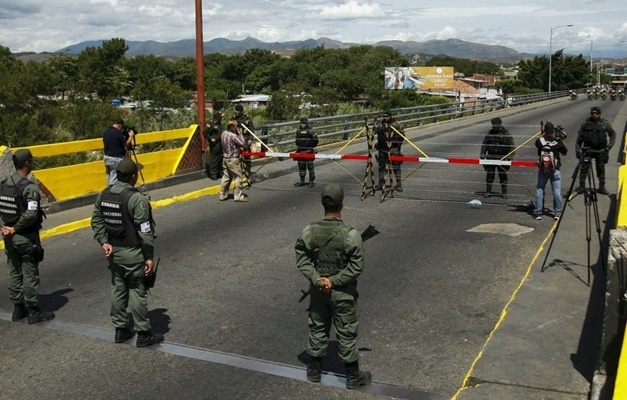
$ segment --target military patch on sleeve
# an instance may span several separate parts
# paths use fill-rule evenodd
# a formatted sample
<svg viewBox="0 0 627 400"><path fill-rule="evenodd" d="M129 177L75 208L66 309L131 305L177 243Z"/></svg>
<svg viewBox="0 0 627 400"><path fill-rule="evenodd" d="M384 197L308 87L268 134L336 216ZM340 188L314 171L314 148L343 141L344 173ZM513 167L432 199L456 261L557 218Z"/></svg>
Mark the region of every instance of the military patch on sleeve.
<svg viewBox="0 0 627 400"><path fill-rule="evenodd" d="M150 221L146 221L140 225L140 231L143 233L147 233L151 232L151 226Z"/></svg>
<svg viewBox="0 0 627 400"><path fill-rule="evenodd" d="M147 209L146 204L147 203L143 201L139 203L139 205L142 210L146 210Z"/></svg>
<svg viewBox="0 0 627 400"><path fill-rule="evenodd" d="M28 201L27 205L27 209L30 211L34 211L38 210L38 202L36 201Z"/></svg>

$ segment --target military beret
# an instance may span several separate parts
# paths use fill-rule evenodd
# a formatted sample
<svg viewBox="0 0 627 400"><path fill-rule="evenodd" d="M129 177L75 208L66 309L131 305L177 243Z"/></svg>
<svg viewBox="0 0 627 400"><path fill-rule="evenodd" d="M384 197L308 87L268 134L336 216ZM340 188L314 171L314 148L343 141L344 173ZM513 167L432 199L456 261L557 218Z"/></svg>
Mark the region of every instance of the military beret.
<svg viewBox="0 0 627 400"><path fill-rule="evenodd" d="M301 118L300 121L300 123L308 123L308 118Z"/></svg>
<svg viewBox="0 0 627 400"><path fill-rule="evenodd" d="M235 104L235 108L234 106L235 111L239 111L242 112L244 110L242 105L241 104L237 104L236 106Z"/></svg>
<svg viewBox="0 0 627 400"><path fill-rule="evenodd" d="M390 115L391 117L392 113L390 109L385 109L383 113L385 115Z"/></svg>
<svg viewBox="0 0 627 400"><path fill-rule="evenodd" d="M494 126L500 126L502 125L502 121L501 118L497 117L496 117L491 120L491 124Z"/></svg>
<svg viewBox="0 0 627 400"><path fill-rule="evenodd" d="M143 165L139 163L135 163L131 158L126 157L121 160L115 170L119 173L129 176L133 175L143 168Z"/></svg>
<svg viewBox="0 0 627 400"><path fill-rule="evenodd" d="M592 107L591 108L591 112L598 112L596 113L601 114L601 111L599 107L598 106L594 106Z"/></svg>
<svg viewBox="0 0 627 400"><path fill-rule="evenodd" d="M32 161L34 158L32 154L29 149L21 149L16 151L13 155L13 162L16 163L22 163L28 161Z"/></svg>
<svg viewBox="0 0 627 400"><path fill-rule="evenodd" d="M329 198L334 205L339 205L343 201L344 193L343 188L338 184L334 183L330 183L325 185L322 190L321 195L321 199L324 204L325 198Z"/></svg>

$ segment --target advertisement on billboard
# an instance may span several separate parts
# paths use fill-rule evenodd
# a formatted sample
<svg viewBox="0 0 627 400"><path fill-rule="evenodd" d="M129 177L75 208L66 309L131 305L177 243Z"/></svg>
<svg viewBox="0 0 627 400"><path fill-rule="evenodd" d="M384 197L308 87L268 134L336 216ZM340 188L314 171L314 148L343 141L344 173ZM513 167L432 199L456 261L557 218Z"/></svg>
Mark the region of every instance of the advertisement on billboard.
<svg viewBox="0 0 627 400"><path fill-rule="evenodd" d="M452 89L454 84L454 67L385 67L385 89L409 89L418 90L441 89Z"/></svg>

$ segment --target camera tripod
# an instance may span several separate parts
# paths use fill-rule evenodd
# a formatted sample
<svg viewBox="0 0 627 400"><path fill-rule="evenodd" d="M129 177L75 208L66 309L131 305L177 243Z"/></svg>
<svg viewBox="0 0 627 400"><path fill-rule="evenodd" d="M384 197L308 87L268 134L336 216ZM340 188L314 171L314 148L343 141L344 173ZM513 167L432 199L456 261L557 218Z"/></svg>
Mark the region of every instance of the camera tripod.
<svg viewBox="0 0 627 400"><path fill-rule="evenodd" d="M141 187L143 194L149 199L147 200L151 200L142 171L141 169L138 169L138 172L141 179ZM134 135L132 139L132 144L129 149L130 155L129 153L129 157L134 158L136 164L140 164L138 160L137 153L136 155L135 149L137 145L135 137Z"/></svg>
<svg viewBox="0 0 627 400"><path fill-rule="evenodd" d="M590 286L591 270L591 254L590 250L592 237L592 216L594 216L594 221L598 238L599 245L603 269L605 270L606 264L602 246L601 229L597 200L597 190L590 155L593 151L589 149L582 149L582 154L572 176L572 181L565 197L565 201L562 208L562 212L553 231L553 236L550 243L541 268L542 273L549 267L546 264L551 249L565 213L571 200L581 194L584 196L585 216L586 223L585 228L587 247L587 285ZM579 176L580 170L584 164L588 166L584 184L573 193L574 186Z"/></svg>

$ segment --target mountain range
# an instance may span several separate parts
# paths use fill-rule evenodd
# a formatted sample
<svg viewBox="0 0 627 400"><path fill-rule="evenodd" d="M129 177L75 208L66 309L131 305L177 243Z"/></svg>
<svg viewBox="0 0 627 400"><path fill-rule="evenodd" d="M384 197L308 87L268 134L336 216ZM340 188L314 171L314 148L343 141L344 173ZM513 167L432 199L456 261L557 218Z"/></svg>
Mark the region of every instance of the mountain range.
<svg viewBox="0 0 627 400"><path fill-rule="evenodd" d="M424 42L406 41L383 41L372 45L377 46L389 46L405 54L419 54L442 55L461 58L466 58L499 62L516 62L522 59L533 57L533 54L521 53L508 47L496 45L488 45L464 41L459 39L449 39L445 40L432 40ZM242 40L232 40L224 38L217 38L203 43L205 54L215 53L232 54L242 53L251 49L260 49L278 52L283 55L288 56L300 49L317 47L322 46L329 49L340 49L361 45L357 43L347 43L325 38L283 42L266 42L249 37ZM185 57L194 57L196 50L196 42L193 38L171 42L143 41L125 41L129 49L125 55L158 55L176 58ZM78 54L86 48L100 46L103 40L87 41L60 49L54 53ZM21 53L15 55L23 59L35 59L39 58L36 53Z"/></svg>

